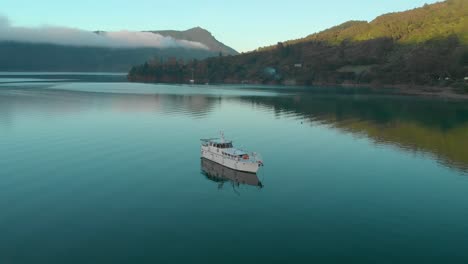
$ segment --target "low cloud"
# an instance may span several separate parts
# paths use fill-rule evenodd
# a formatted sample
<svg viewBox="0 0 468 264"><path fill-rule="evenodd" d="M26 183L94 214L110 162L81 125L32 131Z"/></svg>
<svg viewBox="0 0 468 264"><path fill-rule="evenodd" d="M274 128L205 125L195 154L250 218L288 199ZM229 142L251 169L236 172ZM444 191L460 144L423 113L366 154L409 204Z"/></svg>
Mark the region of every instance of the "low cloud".
<svg viewBox="0 0 468 264"><path fill-rule="evenodd" d="M0 15L0 41L11 41L33 43L45 43L72 46L106 47L117 48L134 48L141 47L164 48L172 48L176 47L194 49L209 49L203 43L182 40L178 40L171 37L167 37L149 32L125 31L99 32L97 33L73 28L63 27L44 26L38 27L20 27L12 26L8 18Z"/></svg>

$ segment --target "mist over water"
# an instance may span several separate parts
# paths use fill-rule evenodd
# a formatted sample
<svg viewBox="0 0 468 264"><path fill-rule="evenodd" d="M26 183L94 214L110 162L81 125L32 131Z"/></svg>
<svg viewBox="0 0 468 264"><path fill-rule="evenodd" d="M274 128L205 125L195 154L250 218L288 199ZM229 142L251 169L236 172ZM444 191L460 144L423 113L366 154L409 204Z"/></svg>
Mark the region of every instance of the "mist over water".
<svg viewBox="0 0 468 264"><path fill-rule="evenodd" d="M85 77L85 81L52 81L56 76L34 76L45 82L16 82L0 82L0 231L0 263L81 263L85 262L116 263L196 262L211 263L329 263L333 262L360 263L464 263L468 258L465 249L468 239L468 151L468 108L464 102L434 100L363 93L349 94L333 93L323 94L311 88L295 88L256 86L205 86L137 84ZM215 137L220 129L238 146L261 153L266 163L257 176L236 174L200 160L200 138Z"/></svg>
<svg viewBox="0 0 468 264"><path fill-rule="evenodd" d="M149 32L130 31L126 30L106 32L92 32L74 28L55 26L25 27L18 27L11 24L7 17L0 16L0 41L10 41L32 43L42 43L72 46L100 47L117 48L136 48L140 47L153 48L170 48L209 49L204 44L197 42L176 39Z"/></svg>

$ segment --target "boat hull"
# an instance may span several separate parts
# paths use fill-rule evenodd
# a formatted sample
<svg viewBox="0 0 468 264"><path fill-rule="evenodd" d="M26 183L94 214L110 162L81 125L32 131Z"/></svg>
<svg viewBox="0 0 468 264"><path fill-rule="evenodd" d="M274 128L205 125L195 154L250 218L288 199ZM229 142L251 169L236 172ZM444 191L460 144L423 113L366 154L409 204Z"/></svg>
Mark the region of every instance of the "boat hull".
<svg viewBox="0 0 468 264"><path fill-rule="evenodd" d="M224 166L234 170L245 172L253 173L257 173L260 166L260 164L256 162L246 161L241 160L243 159L234 159L223 156L222 153L215 150L213 150L209 147L202 147L201 152L201 157L217 163Z"/></svg>

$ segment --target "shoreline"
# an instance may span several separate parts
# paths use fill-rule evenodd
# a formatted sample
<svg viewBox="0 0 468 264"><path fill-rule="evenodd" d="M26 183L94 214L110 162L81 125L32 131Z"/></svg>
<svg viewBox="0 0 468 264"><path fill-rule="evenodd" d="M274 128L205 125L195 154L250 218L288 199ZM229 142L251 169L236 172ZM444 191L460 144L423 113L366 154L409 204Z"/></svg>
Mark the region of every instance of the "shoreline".
<svg viewBox="0 0 468 264"><path fill-rule="evenodd" d="M381 84L383 85L366 83L362 84L343 83L345 84L327 83L316 83L311 85L289 84L276 84L270 83L264 84L257 82L241 83L243 82L233 82L215 83L212 84L227 85L279 85L287 87L336 87L357 89L364 88L369 89L373 92L384 92L395 95L401 95L423 97L427 97L447 99L468 100L468 93L459 93L456 88L448 86L443 87L439 86L431 86L407 84ZM127 79L128 82L145 83L154 83L177 84L185 84L187 83L165 82L154 82L154 80L143 79L137 78L137 80L133 80ZM201 85L200 83L195 85Z"/></svg>
<svg viewBox="0 0 468 264"><path fill-rule="evenodd" d="M387 84L380 85L370 84L334 84L332 85L342 87L357 88L361 87L370 89L377 92L384 90L398 95L402 95L423 97L442 98L449 99L468 100L468 93L461 93L457 92L456 88L448 86L443 87L439 86L426 86L422 85L402 84L389 85ZM324 84L327 86L332 84Z"/></svg>

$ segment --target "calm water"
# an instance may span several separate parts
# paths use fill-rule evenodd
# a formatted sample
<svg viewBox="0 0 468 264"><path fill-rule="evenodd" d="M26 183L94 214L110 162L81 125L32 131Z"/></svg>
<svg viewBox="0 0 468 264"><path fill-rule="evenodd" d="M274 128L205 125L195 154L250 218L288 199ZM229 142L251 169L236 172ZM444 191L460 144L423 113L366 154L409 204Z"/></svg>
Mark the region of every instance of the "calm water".
<svg viewBox="0 0 468 264"><path fill-rule="evenodd" d="M93 81L90 76L3 74L0 78L0 263L344 263L468 263L468 103L348 92L325 93L321 89L239 86L178 86L123 83L124 76L101 76ZM216 136L220 129L239 146L262 153L265 163L258 176L239 174L199 160L199 139Z"/></svg>

